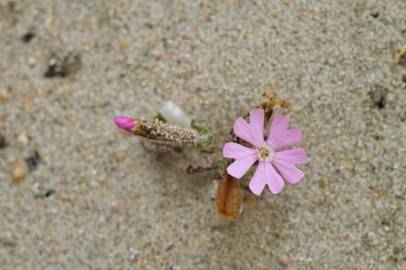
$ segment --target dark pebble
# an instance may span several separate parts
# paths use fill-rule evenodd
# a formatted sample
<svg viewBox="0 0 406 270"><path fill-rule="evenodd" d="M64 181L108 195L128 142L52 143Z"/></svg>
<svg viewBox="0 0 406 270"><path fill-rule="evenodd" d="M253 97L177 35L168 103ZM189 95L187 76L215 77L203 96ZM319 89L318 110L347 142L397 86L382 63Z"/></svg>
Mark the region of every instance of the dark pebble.
<svg viewBox="0 0 406 270"><path fill-rule="evenodd" d="M49 197L55 193L55 190L53 189L49 189L44 192L40 194L36 194L33 196L37 199L42 199L47 198Z"/></svg>
<svg viewBox="0 0 406 270"><path fill-rule="evenodd" d="M378 18L380 15L379 11L374 11L369 14L374 18Z"/></svg>
<svg viewBox="0 0 406 270"><path fill-rule="evenodd" d="M81 58L80 54L74 52L70 52L65 55L66 56L60 57L53 55L49 60L47 69L43 76L46 78L53 78L57 77L64 78L70 75L75 73L80 69L81 65Z"/></svg>
<svg viewBox="0 0 406 270"><path fill-rule="evenodd" d="M379 85L375 85L371 91L370 90L369 95L373 103L374 107L376 107L379 109L383 109L386 107L387 103L387 95L389 91L386 87Z"/></svg>
<svg viewBox="0 0 406 270"><path fill-rule="evenodd" d="M24 43L28 43L35 37L35 33L31 32L28 32L22 36L21 39Z"/></svg>
<svg viewBox="0 0 406 270"><path fill-rule="evenodd" d="M25 159L27 165L30 171L32 171L36 169L39 164L41 160L41 158L40 154L36 151L34 151L32 155Z"/></svg>

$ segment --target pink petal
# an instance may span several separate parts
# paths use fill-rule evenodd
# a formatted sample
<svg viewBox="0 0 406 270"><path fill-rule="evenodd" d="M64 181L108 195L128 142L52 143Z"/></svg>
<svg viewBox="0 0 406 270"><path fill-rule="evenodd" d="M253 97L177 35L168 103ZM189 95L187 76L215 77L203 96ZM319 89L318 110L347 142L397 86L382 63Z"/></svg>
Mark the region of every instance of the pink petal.
<svg viewBox="0 0 406 270"><path fill-rule="evenodd" d="M304 149L302 148L294 148L296 149L292 149L278 152L274 153L273 158L290 164L307 164L308 162L308 157Z"/></svg>
<svg viewBox="0 0 406 270"><path fill-rule="evenodd" d="M289 129L284 132L284 135L279 137L279 139L275 140L272 141L273 144L272 145L273 149L276 149L287 146L298 144L301 142L302 138L302 133L300 129L299 128L295 128L293 129Z"/></svg>
<svg viewBox="0 0 406 270"><path fill-rule="evenodd" d="M257 160L257 156L255 155L250 155L245 157L237 159L230 165L227 168L227 170L228 174L238 179L242 177Z"/></svg>
<svg viewBox="0 0 406 270"><path fill-rule="evenodd" d="M278 114L272 121L267 140L267 144L271 146L271 147L275 149L274 145L276 145L279 140L282 140L285 133L288 128L289 121L289 117L279 114Z"/></svg>
<svg viewBox="0 0 406 270"><path fill-rule="evenodd" d="M114 122L117 126L118 127L131 133L137 122L134 118L129 117L125 116L117 116L114 118Z"/></svg>
<svg viewBox="0 0 406 270"><path fill-rule="evenodd" d="M275 169L270 162L266 162L266 164L268 179L267 184L268 182L268 186L273 194L277 194L281 192L283 190L285 183L282 177L281 176Z"/></svg>
<svg viewBox="0 0 406 270"><path fill-rule="evenodd" d="M273 159L275 160L272 160L272 164L274 165L277 170L287 182L291 184L295 184L301 180L303 178L304 174L301 170L297 169L294 165L281 161L277 159Z"/></svg>
<svg viewBox="0 0 406 270"><path fill-rule="evenodd" d="M274 168L270 162L259 162L257 169L249 184L250 189L254 194L259 195L261 194L266 184L273 194L279 194L283 189L285 184L282 178Z"/></svg>
<svg viewBox="0 0 406 270"><path fill-rule="evenodd" d="M259 141L261 145L262 144L264 143L264 120L265 114L263 109L261 109L255 108L257 109L252 109L250 112L250 122L249 124L255 133L257 137L257 141Z"/></svg>
<svg viewBox="0 0 406 270"><path fill-rule="evenodd" d="M241 145L233 142L229 142L225 144L223 148L223 156L227 158L230 158L239 159L243 157L245 157L249 155L255 155L256 153L256 151L247 147Z"/></svg>
<svg viewBox="0 0 406 270"><path fill-rule="evenodd" d="M249 187L252 192L256 195L260 195L265 187L266 185L266 180L265 182L266 177L265 166L265 162L259 162L256 170L249 184Z"/></svg>
<svg viewBox="0 0 406 270"><path fill-rule="evenodd" d="M257 132L241 117L240 117L235 121L233 130L234 134L245 141L249 142L250 143L255 146L261 143L261 142L258 138L260 137L256 134Z"/></svg>

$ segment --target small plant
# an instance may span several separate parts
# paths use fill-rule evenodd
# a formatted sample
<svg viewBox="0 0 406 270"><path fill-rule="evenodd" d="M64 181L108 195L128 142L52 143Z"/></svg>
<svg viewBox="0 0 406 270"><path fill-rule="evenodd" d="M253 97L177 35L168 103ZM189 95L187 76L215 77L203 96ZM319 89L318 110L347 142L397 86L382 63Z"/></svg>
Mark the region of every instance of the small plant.
<svg viewBox="0 0 406 270"><path fill-rule="evenodd" d="M260 196L267 185L273 194L278 194L283 191L286 182L290 184L296 184L304 177L304 173L294 165L299 164L308 164L307 154L303 148L289 148L293 145L298 144L302 141L302 134L299 128L288 129L289 119L286 115L278 114L273 116L274 108L279 107L287 110L289 105L287 101L279 98L276 93L272 92L263 95L268 99L263 103L250 110L244 117L239 117L235 120L232 132L223 147L223 152L212 166L206 167L187 167L187 173L200 173L206 171L218 170L220 181L217 191L216 204L219 214L226 219L234 219L239 217L243 209L244 200L248 202L248 206L255 206L256 196ZM185 149L199 150L203 153L211 153L213 149L214 139L212 134L203 126L189 118L181 109L172 102L167 102L153 120L145 120L122 116L115 117L114 122L118 127L127 132L144 138L153 143L164 146L181 153ZM264 135L264 125L272 118L267 138ZM249 179L248 184L241 184L246 182L242 178ZM233 163L228 159L234 159Z"/></svg>

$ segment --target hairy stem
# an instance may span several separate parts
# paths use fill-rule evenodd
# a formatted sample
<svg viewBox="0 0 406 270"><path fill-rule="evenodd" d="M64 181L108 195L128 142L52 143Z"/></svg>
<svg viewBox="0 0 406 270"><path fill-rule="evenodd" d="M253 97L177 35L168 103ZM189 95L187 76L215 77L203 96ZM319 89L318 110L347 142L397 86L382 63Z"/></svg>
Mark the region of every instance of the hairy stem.
<svg viewBox="0 0 406 270"><path fill-rule="evenodd" d="M144 137L156 143L161 144L182 147L189 147L205 149L206 148L211 148L213 140L213 136L209 133L200 134L197 130L186 128L182 128L178 126L172 125L155 119L153 120L141 120L137 121L137 125L132 134Z"/></svg>

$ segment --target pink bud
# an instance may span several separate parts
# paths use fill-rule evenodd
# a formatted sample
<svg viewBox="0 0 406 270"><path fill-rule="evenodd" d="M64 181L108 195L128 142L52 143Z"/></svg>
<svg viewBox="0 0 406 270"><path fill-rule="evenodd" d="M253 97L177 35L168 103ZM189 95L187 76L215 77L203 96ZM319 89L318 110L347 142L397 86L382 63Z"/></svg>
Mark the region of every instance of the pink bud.
<svg viewBox="0 0 406 270"><path fill-rule="evenodd" d="M136 124L136 120L132 118L125 116L117 116L114 118L114 122L117 126L118 127L131 133Z"/></svg>

